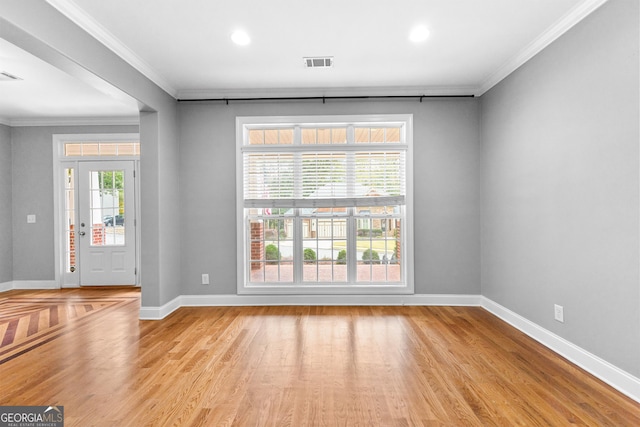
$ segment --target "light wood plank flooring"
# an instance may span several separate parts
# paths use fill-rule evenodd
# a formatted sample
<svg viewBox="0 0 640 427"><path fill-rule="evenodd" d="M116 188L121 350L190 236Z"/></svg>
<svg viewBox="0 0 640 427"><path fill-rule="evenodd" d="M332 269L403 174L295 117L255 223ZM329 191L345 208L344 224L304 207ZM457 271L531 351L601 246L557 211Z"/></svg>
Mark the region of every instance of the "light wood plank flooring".
<svg viewBox="0 0 640 427"><path fill-rule="evenodd" d="M515 426L640 426L640 404L632 401L480 308L465 307L271 307L182 308L161 321L138 321L139 292L126 289L84 289L53 291L11 291L0 294L0 328L20 317L29 316L19 335L16 323L12 343L5 344L5 349L22 342L20 350L0 359L0 405L64 405L66 426ZM80 304L82 316L66 317L65 324L44 338L24 344L29 337L47 331L51 305L77 306L83 299L95 303Z"/></svg>

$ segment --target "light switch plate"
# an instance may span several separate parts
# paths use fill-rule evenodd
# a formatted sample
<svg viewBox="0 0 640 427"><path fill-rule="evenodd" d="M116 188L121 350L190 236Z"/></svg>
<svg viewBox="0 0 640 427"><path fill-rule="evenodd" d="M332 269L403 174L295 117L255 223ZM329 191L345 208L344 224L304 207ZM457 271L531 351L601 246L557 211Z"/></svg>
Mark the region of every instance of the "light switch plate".
<svg viewBox="0 0 640 427"><path fill-rule="evenodd" d="M31 214L27 215L27 223L36 223L36 215L34 214Z"/></svg>

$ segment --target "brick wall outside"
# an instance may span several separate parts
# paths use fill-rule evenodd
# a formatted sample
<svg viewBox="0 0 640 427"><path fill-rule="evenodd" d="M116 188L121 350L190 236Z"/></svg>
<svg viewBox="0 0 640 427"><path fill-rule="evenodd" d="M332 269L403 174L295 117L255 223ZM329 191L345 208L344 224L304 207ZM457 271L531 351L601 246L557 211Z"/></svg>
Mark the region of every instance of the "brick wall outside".
<svg viewBox="0 0 640 427"><path fill-rule="evenodd" d="M250 260L260 260L264 258L264 242L263 238L264 234L263 222L259 221L251 222L250 226L251 249L251 253ZM257 270L261 269L261 262L251 262L251 270Z"/></svg>
<svg viewBox="0 0 640 427"><path fill-rule="evenodd" d="M401 259L401 224L400 220L396 220L396 225L395 223L396 228L395 233L396 231L396 248L395 252L396 258L398 262L399 263Z"/></svg>
<svg viewBox="0 0 640 427"><path fill-rule="evenodd" d="M94 224L92 228L92 244L98 246L100 246L104 244L104 224L100 223L96 224Z"/></svg>
<svg viewBox="0 0 640 427"><path fill-rule="evenodd" d="M76 255L75 236L74 225L70 225L69 244L69 248L70 256L69 267L75 267L76 265Z"/></svg>

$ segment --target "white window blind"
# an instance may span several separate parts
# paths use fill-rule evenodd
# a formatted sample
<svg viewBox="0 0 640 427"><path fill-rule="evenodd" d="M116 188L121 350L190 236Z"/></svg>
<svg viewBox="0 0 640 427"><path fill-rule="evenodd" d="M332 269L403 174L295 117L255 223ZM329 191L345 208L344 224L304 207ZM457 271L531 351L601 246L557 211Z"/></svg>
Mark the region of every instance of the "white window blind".
<svg viewBox="0 0 640 427"><path fill-rule="evenodd" d="M264 149L243 151L243 172L244 208L313 207L384 206L404 204L406 193L406 152L396 146L388 150L345 150L339 151L333 146L331 151L307 149L285 152Z"/></svg>

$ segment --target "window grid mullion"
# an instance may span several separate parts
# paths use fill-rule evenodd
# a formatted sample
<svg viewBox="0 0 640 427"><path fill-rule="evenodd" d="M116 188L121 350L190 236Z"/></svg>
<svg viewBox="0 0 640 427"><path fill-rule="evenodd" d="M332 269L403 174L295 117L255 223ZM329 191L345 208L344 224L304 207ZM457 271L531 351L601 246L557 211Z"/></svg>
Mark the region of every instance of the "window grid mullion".
<svg viewBox="0 0 640 427"><path fill-rule="evenodd" d="M303 265L304 257L300 256L303 252L303 236L302 229L303 221L300 215L301 209L296 208L294 211L295 212L294 219L293 254L294 284L299 284L303 283Z"/></svg>
<svg viewBox="0 0 640 427"><path fill-rule="evenodd" d="M334 256L335 232L334 234L335 228L335 219L333 216L329 221L331 229L330 236L331 270L331 282L335 282L335 262L336 256Z"/></svg>
<svg viewBox="0 0 640 427"><path fill-rule="evenodd" d="M356 219L354 216L355 208L348 208L347 233L347 283L356 283L357 279L357 228Z"/></svg>

